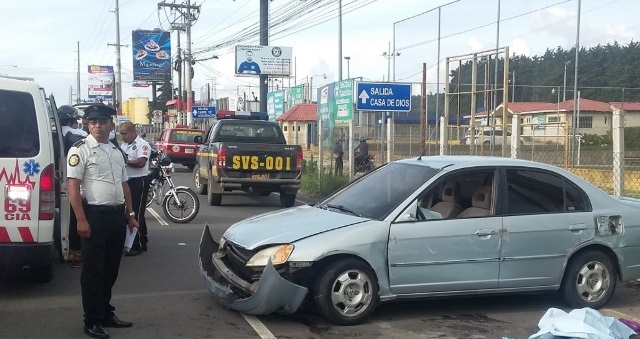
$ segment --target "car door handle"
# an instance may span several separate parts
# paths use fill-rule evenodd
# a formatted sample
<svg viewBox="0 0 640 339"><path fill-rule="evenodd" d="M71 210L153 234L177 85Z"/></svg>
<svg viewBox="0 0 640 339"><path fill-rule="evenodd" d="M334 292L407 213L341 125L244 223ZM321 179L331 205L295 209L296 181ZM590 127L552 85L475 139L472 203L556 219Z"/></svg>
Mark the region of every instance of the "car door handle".
<svg viewBox="0 0 640 339"><path fill-rule="evenodd" d="M475 231L475 235L479 237L491 236L491 235L495 234L495 229L480 229Z"/></svg>
<svg viewBox="0 0 640 339"><path fill-rule="evenodd" d="M573 224L569 226L569 230L572 232L579 232L587 229L587 228L586 224L582 223L578 224Z"/></svg>

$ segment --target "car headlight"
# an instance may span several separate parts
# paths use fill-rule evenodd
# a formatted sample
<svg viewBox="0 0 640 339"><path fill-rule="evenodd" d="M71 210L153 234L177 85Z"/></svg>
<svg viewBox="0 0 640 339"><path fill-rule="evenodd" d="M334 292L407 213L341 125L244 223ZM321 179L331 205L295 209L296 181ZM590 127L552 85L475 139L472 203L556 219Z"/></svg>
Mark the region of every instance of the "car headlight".
<svg viewBox="0 0 640 339"><path fill-rule="evenodd" d="M284 244L264 249L255 254L246 264L247 267L266 266L270 258L273 265L279 265L287 262L288 259L294 248L294 245L290 244Z"/></svg>

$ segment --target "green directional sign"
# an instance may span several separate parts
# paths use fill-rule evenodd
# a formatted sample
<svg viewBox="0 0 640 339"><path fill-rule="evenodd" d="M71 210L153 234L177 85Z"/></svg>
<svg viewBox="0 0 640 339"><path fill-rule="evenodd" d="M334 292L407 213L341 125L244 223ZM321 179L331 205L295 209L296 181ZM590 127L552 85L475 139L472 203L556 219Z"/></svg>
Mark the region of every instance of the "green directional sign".
<svg viewBox="0 0 640 339"><path fill-rule="evenodd" d="M268 92L267 95L267 112L269 116L269 121L275 121L280 115L284 113L284 90L276 90L278 91Z"/></svg>
<svg viewBox="0 0 640 339"><path fill-rule="evenodd" d="M338 125L344 124L348 124L352 120L353 116L353 92L354 88L353 83L353 79L347 79L334 83L334 92L333 112L335 112L335 123Z"/></svg>
<svg viewBox="0 0 640 339"><path fill-rule="evenodd" d="M299 104L304 102L304 85L300 85L293 87L289 88L287 96L286 106L286 110L287 110L293 107L294 105Z"/></svg>

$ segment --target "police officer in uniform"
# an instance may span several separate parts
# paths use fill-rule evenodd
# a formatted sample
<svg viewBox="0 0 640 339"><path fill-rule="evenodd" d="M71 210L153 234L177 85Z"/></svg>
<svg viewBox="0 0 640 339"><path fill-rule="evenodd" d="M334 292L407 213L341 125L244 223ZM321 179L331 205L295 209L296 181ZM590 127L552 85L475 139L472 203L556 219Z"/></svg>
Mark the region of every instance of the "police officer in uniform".
<svg viewBox="0 0 640 339"><path fill-rule="evenodd" d="M110 304L112 288L117 278L127 230L127 224L130 231L138 226L132 207L124 159L116 147L108 141L112 116L116 114L116 110L104 105L93 105L85 108L85 116L89 121L90 134L86 139L76 142L71 148L68 154L67 169L69 200L77 218L77 231L82 240L82 253L83 259L81 275L81 284L84 315L84 333L95 338L108 338L109 334L103 327L131 327L132 323L118 319L114 313L115 308ZM84 192L84 200L80 193L81 185Z"/></svg>
<svg viewBox="0 0 640 339"><path fill-rule="evenodd" d="M131 248L125 255L128 256L134 256L139 254L143 251L147 251L147 245L148 241L145 217L147 194L150 185L149 170L149 160L151 148L147 141L138 136L134 124L130 122L125 122L120 125L119 129L123 142L120 147L127 156L128 161L126 166L128 178L128 183L130 188L132 199L132 204L139 226L138 232Z"/></svg>

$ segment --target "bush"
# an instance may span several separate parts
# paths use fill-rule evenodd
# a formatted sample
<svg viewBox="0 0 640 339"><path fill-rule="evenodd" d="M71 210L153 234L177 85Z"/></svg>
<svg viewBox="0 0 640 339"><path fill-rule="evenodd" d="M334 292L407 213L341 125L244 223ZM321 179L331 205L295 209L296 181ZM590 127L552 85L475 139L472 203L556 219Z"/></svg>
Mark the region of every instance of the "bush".
<svg viewBox="0 0 640 339"><path fill-rule="evenodd" d="M318 166L317 162L312 160L310 161L304 160L302 168L303 173L302 180L301 191L308 195L324 197L335 191L346 184L349 180L349 176L341 176L325 171L319 178L318 171Z"/></svg>

